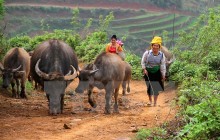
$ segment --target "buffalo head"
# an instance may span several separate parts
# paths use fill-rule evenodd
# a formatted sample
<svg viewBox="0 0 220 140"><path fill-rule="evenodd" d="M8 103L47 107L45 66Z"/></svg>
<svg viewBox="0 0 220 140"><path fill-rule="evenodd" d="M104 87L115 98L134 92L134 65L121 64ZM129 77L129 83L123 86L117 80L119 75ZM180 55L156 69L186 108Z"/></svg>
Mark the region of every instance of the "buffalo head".
<svg viewBox="0 0 220 140"><path fill-rule="evenodd" d="M88 68L84 68L84 69L79 71L79 77L78 75L79 81L79 83L75 91L78 93L82 93L87 89L89 88L89 85L94 85L94 75L99 69L98 70L94 64L93 67L91 70L86 69Z"/></svg>
<svg viewBox="0 0 220 140"><path fill-rule="evenodd" d="M77 75L76 69L71 65L69 66L72 68L73 72L73 74L71 74L71 70L70 69L69 73L64 76L61 74L56 72L50 73L48 74L41 71L39 67L39 62L40 64L41 59L39 59L36 64L35 66L35 70L39 77L41 77L44 81L44 90L46 93L47 97L49 101L49 106L50 114L54 114L55 115L61 113L62 113L63 108L63 104L64 100L63 101L64 95L64 93L67 86L67 81L73 80Z"/></svg>
<svg viewBox="0 0 220 140"><path fill-rule="evenodd" d="M7 88L10 84L13 78L13 77L15 74L18 75L21 73L24 73L24 71L19 71L19 70L21 67L21 65L14 69L7 68L3 68L5 67L0 63L0 71L2 72L3 82L2 88L3 86L3 88Z"/></svg>

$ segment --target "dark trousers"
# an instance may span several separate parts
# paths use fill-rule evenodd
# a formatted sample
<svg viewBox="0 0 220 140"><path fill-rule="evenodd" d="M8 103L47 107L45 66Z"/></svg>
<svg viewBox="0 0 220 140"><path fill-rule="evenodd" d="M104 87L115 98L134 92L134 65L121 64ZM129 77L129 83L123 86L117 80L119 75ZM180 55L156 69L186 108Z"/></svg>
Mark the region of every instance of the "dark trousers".
<svg viewBox="0 0 220 140"><path fill-rule="evenodd" d="M160 71L159 69L156 73L152 73L148 72L148 76L144 75L145 83L146 81L147 91L148 95L159 95L159 91L164 91L164 85L162 80L162 76Z"/></svg>

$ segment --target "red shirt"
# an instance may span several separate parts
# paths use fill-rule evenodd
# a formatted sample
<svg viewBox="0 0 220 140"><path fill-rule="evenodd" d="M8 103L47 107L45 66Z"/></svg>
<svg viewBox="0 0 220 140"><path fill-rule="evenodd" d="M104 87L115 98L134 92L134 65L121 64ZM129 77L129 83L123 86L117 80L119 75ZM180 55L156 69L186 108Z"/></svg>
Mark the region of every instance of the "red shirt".
<svg viewBox="0 0 220 140"><path fill-rule="evenodd" d="M116 53L116 47L111 47L113 46L109 47L109 52L112 53Z"/></svg>

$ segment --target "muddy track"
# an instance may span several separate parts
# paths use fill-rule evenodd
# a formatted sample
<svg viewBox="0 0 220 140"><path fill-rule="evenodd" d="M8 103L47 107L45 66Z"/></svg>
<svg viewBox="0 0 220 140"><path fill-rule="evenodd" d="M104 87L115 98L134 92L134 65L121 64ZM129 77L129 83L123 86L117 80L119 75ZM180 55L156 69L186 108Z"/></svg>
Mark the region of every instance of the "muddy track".
<svg viewBox="0 0 220 140"><path fill-rule="evenodd" d="M159 95L158 107L150 107L146 106L147 98L145 85L143 81L131 81L131 93L125 96L119 95L119 105L120 114L104 115L104 108L105 104L104 97L105 91L96 89L94 94L98 104L97 109L92 109L88 103L86 93L81 95L73 94L75 88L78 81L74 81L67 89L65 97L65 105L63 114L56 116L52 116L48 115L48 108L45 94L40 91L34 91L29 93L28 100L18 99L14 99L10 97L10 91L0 89L0 123L1 127L0 132L0 136L2 140L27 140L34 139L42 140L46 139L61 140L104 140L111 140L130 139L135 136L135 131L141 128L151 128L160 125L160 124L173 119L176 112L176 110L170 107L175 97L175 89L168 89Z"/></svg>

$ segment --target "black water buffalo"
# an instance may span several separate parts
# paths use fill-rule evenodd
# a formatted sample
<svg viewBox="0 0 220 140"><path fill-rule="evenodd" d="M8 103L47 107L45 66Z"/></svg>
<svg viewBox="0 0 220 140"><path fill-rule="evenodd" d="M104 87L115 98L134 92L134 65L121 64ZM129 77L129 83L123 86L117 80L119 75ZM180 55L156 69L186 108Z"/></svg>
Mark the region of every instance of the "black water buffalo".
<svg viewBox="0 0 220 140"><path fill-rule="evenodd" d="M39 83L38 83L32 78L31 73L30 73L28 77L28 81L32 83L33 86L34 84L34 89L36 90L40 87ZM29 51L28 53L30 57L30 60L32 56L34 51L32 50L33 51Z"/></svg>
<svg viewBox="0 0 220 140"><path fill-rule="evenodd" d="M126 87L127 85L125 84L128 84L127 91L129 94L130 90L130 86L129 86L131 78L132 73L132 69L129 63L128 63L124 61L125 70L125 74L122 85L123 90L122 93L124 96L126 93Z"/></svg>
<svg viewBox="0 0 220 140"><path fill-rule="evenodd" d="M64 93L67 86L77 75L76 69L77 71L78 69L78 61L76 55L72 49L72 48L68 46L65 42L58 40L54 39L43 42L42 44L41 44L35 49L33 54L31 58L31 75L34 80L41 85L46 93L47 97L49 101L49 110L50 114L54 114L55 115L61 113L62 113L63 109L64 99Z"/></svg>
<svg viewBox="0 0 220 140"><path fill-rule="evenodd" d="M29 54L22 48L13 48L8 51L3 59L3 65L0 65L0 70L2 71L3 79L3 88L7 88L10 84L11 82L12 90L12 97L17 97L17 98L21 97L22 98L26 98L25 90L25 86L26 80L28 77L30 70L30 61ZM19 92L19 85L21 85L21 91L19 95ZM15 84L16 82L17 90L15 90L15 89Z"/></svg>
<svg viewBox="0 0 220 140"><path fill-rule="evenodd" d="M114 108L114 112L119 112L118 107L118 94L120 85L124 79L125 71L124 61L116 54L108 53L102 52L104 53L99 54L95 60L93 66L94 67L87 67L82 70L80 70L79 75L79 81L80 79L77 89L76 87L76 92L79 93L83 93L84 90L88 89L89 102L92 107L96 107L96 104L92 96L92 91L97 82L102 84L106 92L105 99L106 100L105 111L106 115L111 113L110 108L112 94L114 93L115 101Z"/></svg>

